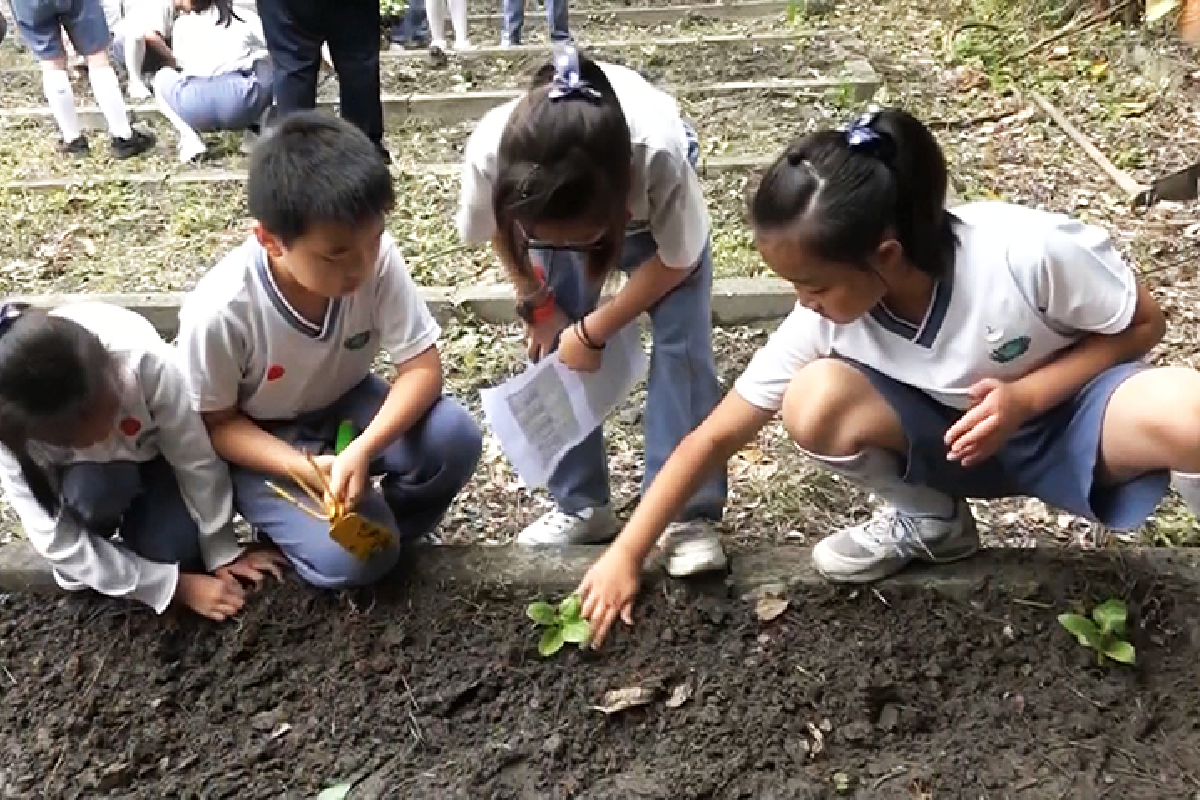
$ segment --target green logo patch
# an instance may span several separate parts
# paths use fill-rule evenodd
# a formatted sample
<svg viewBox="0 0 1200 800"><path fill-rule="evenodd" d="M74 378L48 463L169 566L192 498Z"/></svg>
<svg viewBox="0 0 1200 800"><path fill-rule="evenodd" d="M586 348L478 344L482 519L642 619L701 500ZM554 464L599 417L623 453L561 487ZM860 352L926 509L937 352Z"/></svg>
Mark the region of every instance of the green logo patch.
<svg viewBox="0 0 1200 800"><path fill-rule="evenodd" d="M367 345L371 338L371 331L364 331L347 338L344 343L344 347L349 350L357 350L361 349Z"/></svg>
<svg viewBox="0 0 1200 800"><path fill-rule="evenodd" d="M1021 336L1008 341L991 351L991 358L995 361L1002 364L1008 363L1018 358L1027 352L1031 343L1031 338L1028 336Z"/></svg>

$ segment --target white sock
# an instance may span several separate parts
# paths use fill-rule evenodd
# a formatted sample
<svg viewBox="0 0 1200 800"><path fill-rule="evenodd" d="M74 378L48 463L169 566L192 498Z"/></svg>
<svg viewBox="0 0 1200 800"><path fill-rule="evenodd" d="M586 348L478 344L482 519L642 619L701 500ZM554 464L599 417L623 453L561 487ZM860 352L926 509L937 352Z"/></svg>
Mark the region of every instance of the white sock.
<svg viewBox="0 0 1200 800"><path fill-rule="evenodd" d="M809 453L807 455L828 469L845 477L860 486L874 493L906 515L917 517L953 518L958 504L954 498L937 490L904 482L901 459L890 451L878 448L868 448L856 454L846 457L831 457Z"/></svg>
<svg viewBox="0 0 1200 800"><path fill-rule="evenodd" d="M69 73L65 70L47 69L43 71L43 88L50 109L60 129L64 143L72 142L81 136L81 129L76 109Z"/></svg>
<svg viewBox="0 0 1200 800"><path fill-rule="evenodd" d="M154 92L155 104L176 130L180 137L180 154L181 160L190 160L196 153L196 143L201 141L198 134L166 101L169 87L177 78L177 73L169 68L162 68L154 77ZM202 142L200 148L203 153Z"/></svg>
<svg viewBox="0 0 1200 800"><path fill-rule="evenodd" d="M128 139L133 135L127 115L127 110L116 73L111 66L99 68L93 66L89 70L89 78L94 95L101 110L105 117L111 135L121 139Z"/></svg>
<svg viewBox="0 0 1200 800"><path fill-rule="evenodd" d="M1193 515L1200 517L1200 474L1191 474L1176 472L1172 472L1171 485L1181 497Z"/></svg>
<svg viewBox="0 0 1200 800"><path fill-rule="evenodd" d="M446 0L428 0L426 8L431 40L431 43L444 43L446 27Z"/></svg>
<svg viewBox="0 0 1200 800"><path fill-rule="evenodd" d="M448 0L450 8L451 19L455 33L456 43L463 45L469 43L468 32L468 13L467 0Z"/></svg>
<svg viewBox="0 0 1200 800"><path fill-rule="evenodd" d="M125 64L130 81L142 82L142 71L145 53L145 38L136 32L131 24L126 32L125 45Z"/></svg>

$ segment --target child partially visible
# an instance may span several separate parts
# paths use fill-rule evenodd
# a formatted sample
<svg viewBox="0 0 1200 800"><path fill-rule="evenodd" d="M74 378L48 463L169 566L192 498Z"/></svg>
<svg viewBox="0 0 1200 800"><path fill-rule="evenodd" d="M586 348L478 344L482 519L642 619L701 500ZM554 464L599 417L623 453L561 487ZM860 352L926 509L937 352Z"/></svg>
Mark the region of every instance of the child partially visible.
<svg viewBox="0 0 1200 800"><path fill-rule="evenodd" d="M78 54L86 59L89 80L98 105L107 123L113 157L120 159L130 158L151 149L155 143L153 135L131 127L127 110L116 73L109 63L107 51L111 37L101 0L12 0L12 9L18 30L23 40L41 64L44 91L52 114L62 135L62 152L82 156L90 151L79 120L69 74L63 36L65 31Z"/></svg>
<svg viewBox="0 0 1200 800"><path fill-rule="evenodd" d="M90 588L107 595L138 600L161 613L174 601L218 622L239 612L246 600L240 577L260 584L267 573L280 577L283 561L277 552L239 547L232 524L232 492L227 468L213 450L202 421L190 403L186 381L177 364L176 355L146 320L131 311L100 303L80 303L47 314L7 303L0 307L0 482L32 545L50 564L58 584L69 591Z"/></svg>
<svg viewBox="0 0 1200 800"><path fill-rule="evenodd" d="M176 67L176 58L172 49L174 23L178 13L190 11L190 0L124 0L121 6L121 19L113 28L113 38L111 49L114 58L125 65L128 75L127 90L131 99L142 100L152 96L145 82L163 68ZM110 17L116 9L111 4L106 12Z"/></svg>
<svg viewBox="0 0 1200 800"><path fill-rule="evenodd" d="M253 236L210 271L184 301L179 338L195 399L219 453L231 463L237 510L260 532L281 548L303 579L316 586L340 587L373 583L398 563L400 539L430 534L474 470L482 448L481 431L464 408L442 394L442 366L437 344L440 332L383 223L395 200L391 174L372 142L351 124L318 112L302 112L284 118L255 148L249 167L248 207L255 222ZM362 562L330 537L329 525L304 513L272 490L272 483L301 496L292 476L316 487L328 481L332 498L393 532L392 545ZM389 355L397 373L391 385L371 371L381 350ZM359 436L339 454L333 453L337 429L349 420ZM381 476L381 491L374 490L371 476Z"/></svg>

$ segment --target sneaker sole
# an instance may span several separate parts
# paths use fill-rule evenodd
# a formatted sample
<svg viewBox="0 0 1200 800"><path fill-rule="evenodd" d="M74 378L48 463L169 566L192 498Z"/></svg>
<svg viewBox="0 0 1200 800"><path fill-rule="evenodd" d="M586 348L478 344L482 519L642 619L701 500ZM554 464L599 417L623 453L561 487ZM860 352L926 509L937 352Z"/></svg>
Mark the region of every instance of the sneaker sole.
<svg viewBox="0 0 1200 800"><path fill-rule="evenodd" d="M541 547L557 547L577 545L585 545L606 544L614 540L619 532L619 528L609 533L602 533L592 536L586 536L581 538L558 541L526 540L521 533L515 538L515 543L522 546Z"/></svg>
<svg viewBox="0 0 1200 800"><path fill-rule="evenodd" d="M722 551L705 556L694 556L690 555L676 556L669 556L666 562L665 569L668 575L673 578L684 578L711 572L726 571L728 567L728 559Z"/></svg>
<svg viewBox="0 0 1200 800"><path fill-rule="evenodd" d="M914 556L901 564L889 563L881 564L875 567L852 572L848 570L843 573L837 574L822 567L814 553L813 564L817 571L827 580L837 583L862 584L875 582L899 573L915 562L930 564L949 564L972 557L979 551L981 546L976 525L973 516L969 516L970 526L968 532L963 532L971 537L970 543L964 545L962 549L932 558L923 554Z"/></svg>

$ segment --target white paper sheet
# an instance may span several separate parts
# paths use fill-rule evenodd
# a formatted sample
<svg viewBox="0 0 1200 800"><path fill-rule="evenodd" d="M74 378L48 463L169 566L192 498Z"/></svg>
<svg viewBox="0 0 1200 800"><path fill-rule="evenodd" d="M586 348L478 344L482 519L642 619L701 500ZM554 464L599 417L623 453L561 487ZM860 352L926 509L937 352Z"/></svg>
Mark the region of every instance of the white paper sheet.
<svg viewBox="0 0 1200 800"><path fill-rule="evenodd" d="M635 321L611 338L604 349L601 368L594 373L576 372L563 365L555 353L497 387L481 390L481 400L486 420L499 439L504 451L524 482L534 488L544 487L551 473L567 452L594 430L646 374L648 359L641 344L640 325Z"/></svg>

